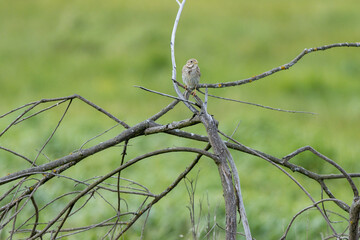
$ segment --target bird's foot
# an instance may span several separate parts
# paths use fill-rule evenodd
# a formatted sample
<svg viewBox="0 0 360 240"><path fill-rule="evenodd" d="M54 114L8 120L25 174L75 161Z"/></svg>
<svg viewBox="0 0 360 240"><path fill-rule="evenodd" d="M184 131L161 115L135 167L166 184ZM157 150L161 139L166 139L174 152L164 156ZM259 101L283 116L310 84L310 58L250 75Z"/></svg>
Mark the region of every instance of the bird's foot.
<svg viewBox="0 0 360 240"><path fill-rule="evenodd" d="M192 91L191 95L195 96L196 94L196 89L193 91Z"/></svg>

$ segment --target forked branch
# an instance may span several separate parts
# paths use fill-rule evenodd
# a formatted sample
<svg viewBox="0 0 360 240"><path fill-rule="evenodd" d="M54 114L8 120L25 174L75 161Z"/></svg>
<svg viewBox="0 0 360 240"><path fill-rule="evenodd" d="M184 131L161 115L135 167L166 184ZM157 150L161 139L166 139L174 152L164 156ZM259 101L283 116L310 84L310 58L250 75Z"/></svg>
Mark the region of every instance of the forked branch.
<svg viewBox="0 0 360 240"><path fill-rule="evenodd" d="M359 47L360 43L338 43L304 50L290 62L253 77L237 81L212 84L202 83L198 87L205 88L205 101L194 95L195 102L185 98L178 87L182 85L176 81L175 40L176 32L186 0L175 0L179 6L172 31L170 47L172 66L172 81L177 97L140 87L142 89L174 100L154 115L139 123L131 126L95 104L77 94L62 98L44 99L26 104L1 115L0 119L18 113L0 133L1 143L6 143L3 139L15 125L22 124L34 117L55 109L64 103L68 104L58 123L33 159L8 147L0 146L0 150L13 155L27 165L19 164L19 170L0 178L0 186L7 188L0 197L0 231L5 231L9 238L14 238L21 234L29 239L37 239L51 234L52 238L61 238L97 228L108 228L103 238L120 239L142 216L146 217L140 233L143 235L147 218L152 207L176 188L179 182L187 176L203 156L212 159L219 172L225 201L226 224L225 229L226 239L236 239L237 229L237 210L239 210L246 240L252 239L240 186L240 180L234 160L229 149L253 155L270 163L284 173L306 194L312 205L301 210L292 218L282 238L286 238L297 217L311 208L316 208L325 220L332 237L343 238L346 234L336 232L328 210L324 207L326 202L334 202L342 212L349 213L348 235L351 240L359 239L359 224L360 203L358 189L353 178L360 177L360 173L349 173L337 163L309 146L301 148L283 158L279 158L244 145L219 130L218 123L208 111L208 88L216 88L237 86L255 81L290 68L309 53L339 47ZM79 100L124 127L125 129L114 137L88 148L84 148L89 141L103 134L99 134L87 141L68 155L41 164L35 161L46 149L49 142L57 132L75 98ZM159 193L154 193L145 186L133 180L123 178L119 174L134 165L156 156L185 152L194 154L196 158L174 178L172 182ZM206 147L202 149L190 147L173 147L160 149L138 155L129 160L125 158L132 139L143 137L149 138L158 133L163 133L173 136L206 143ZM100 153L110 148L119 147L120 143L122 148L121 156L113 168L101 176L92 176L84 180L79 177L65 175L65 171L76 166L80 162L84 164L91 160L90 156ZM85 207L95 200L95 196L105 202L113 211L113 215L88 226L65 227L74 215L84 211ZM318 157L336 168L341 174L319 174L299 165L292 163L290 159L305 151L310 151ZM49 182L57 179L67 181L80 189L70 190L55 197L44 204L37 193L48 191ZM335 197L325 180L346 179L353 196L353 203L349 204ZM301 176L315 180L330 198L317 200L303 187L290 171L299 173ZM160 124L156 121L164 116L182 101L194 116L184 120L170 122L166 124ZM205 127L207 135L203 136L193 132L187 132L185 128L201 123ZM42 214L63 199L67 199L65 204L57 206L58 211L45 221ZM143 198L134 210L130 208L130 204L124 195ZM264 108L289 112L297 112L284 110L253 104ZM115 200L106 197L106 194L113 194ZM229 101L246 102L225 98L221 98ZM219 135L223 136L230 141L224 141ZM32 213L27 215L29 208ZM208 151L212 148L213 153Z"/></svg>

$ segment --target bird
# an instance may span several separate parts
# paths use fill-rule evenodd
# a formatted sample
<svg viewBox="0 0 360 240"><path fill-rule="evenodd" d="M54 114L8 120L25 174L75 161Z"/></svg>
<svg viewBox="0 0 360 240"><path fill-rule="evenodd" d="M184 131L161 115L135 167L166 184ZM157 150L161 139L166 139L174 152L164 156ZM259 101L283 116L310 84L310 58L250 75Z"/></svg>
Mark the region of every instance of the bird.
<svg viewBox="0 0 360 240"><path fill-rule="evenodd" d="M195 59L193 58L188 60L182 69L182 79L185 85L185 89L191 91L189 92L194 91L191 93L194 97L196 94L196 88L200 81L200 75L201 77L200 69L198 65L198 61Z"/></svg>

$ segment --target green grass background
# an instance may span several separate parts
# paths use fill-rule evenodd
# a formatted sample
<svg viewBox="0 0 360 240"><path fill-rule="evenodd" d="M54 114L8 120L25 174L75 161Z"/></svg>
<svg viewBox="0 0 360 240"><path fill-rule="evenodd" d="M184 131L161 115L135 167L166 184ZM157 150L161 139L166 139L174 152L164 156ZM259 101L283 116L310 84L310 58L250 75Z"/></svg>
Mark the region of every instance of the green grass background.
<svg viewBox="0 0 360 240"><path fill-rule="evenodd" d="M45 98L61 97L76 93L99 105L130 125L140 122L163 108L170 100L132 87L138 85L175 95L171 80L170 37L178 6L175 0L100 1L0 1L0 114L29 102ZM360 128L358 124L360 119L360 48L338 48L307 55L294 67L253 83L227 89L209 90L212 94L284 109L311 111L318 115L295 114L272 111L246 105L214 99L209 99L209 111L220 123L221 130L230 135L240 122L234 137L247 146L281 157L302 146L310 145L337 162L349 172L360 172L358 164ZM241 1L187 0L177 31L175 50L178 69L191 57L198 59L202 74L201 82L208 83L234 81L252 76L289 62L305 48L340 42L355 42L360 40L360 32L358 27L360 2L356 0L338 1ZM294 214L311 203L300 189L278 170L262 160L235 152L247 212L254 237L258 239L278 239ZM48 159L55 159L77 149L88 139L113 126L113 122L77 100L72 106L59 130L45 150ZM189 239L191 235L187 206L189 201L184 184L180 183L179 187L152 209L144 235L145 239ZM0 145L34 158L60 118L65 106L61 106L13 128L0 139ZM146 161L128 170L123 176L144 183L156 194L163 190L190 162L193 156L189 154L171 154ZM224 224L222 192L216 167L212 162L204 158L190 176L193 180L199 171L196 201L202 200L203 211L200 223L204 231L208 195L211 220L216 215L218 223ZM122 148L116 148L90 158L64 174L82 179L104 174L117 166ZM164 135L146 137L132 141L127 159L154 149L176 146L205 146L197 143ZM320 234L329 232L318 212L311 211L298 219L288 239L320 238ZM311 170L322 173L337 173L334 169L310 154L305 154L293 161ZM78 215L71 220L80 226L92 223L91 219L107 213L107 203L88 207L87 215ZM0 151L1 175L25 168L22 160L13 158L8 154ZM39 191L35 196L44 203L66 189L75 188L71 182L52 182L53 191ZM350 204L351 193L345 182L338 180L331 185L336 196ZM164 123L191 117L191 112L182 106L178 106L160 122ZM320 190L317 185L299 175L294 174L316 199L320 199ZM122 129L118 127L85 146L90 146L119 133ZM140 237L141 223L137 223L126 237L131 239ZM96 239L104 234L104 229L86 234L88 239ZM13 114L0 121L1 130L18 115ZM204 128L198 125L190 129L204 135ZM135 205L141 199L127 199ZM47 162L46 157L41 156L38 162ZM180 70L176 78L181 79Z"/></svg>

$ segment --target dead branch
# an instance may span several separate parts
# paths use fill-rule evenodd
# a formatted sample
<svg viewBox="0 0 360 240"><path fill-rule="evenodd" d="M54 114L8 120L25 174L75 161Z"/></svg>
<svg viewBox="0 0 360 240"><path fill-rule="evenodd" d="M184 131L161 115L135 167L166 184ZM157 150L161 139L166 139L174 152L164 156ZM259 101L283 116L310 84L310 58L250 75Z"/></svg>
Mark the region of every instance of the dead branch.
<svg viewBox="0 0 360 240"><path fill-rule="evenodd" d="M349 43L345 42L346 43L336 43L322 46L318 47L309 48L309 49L305 48L302 52L291 61L290 62L265 72L258 75L256 75L246 79L235 81L222 83L208 84L200 84L199 83L198 88L219 88L237 86L253 82L262 79L280 71L286 70L292 67L293 66L301 59L306 55L314 52L327 50L332 48L341 47L360 47L360 42Z"/></svg>
<svg viewBox="0 0 360 240"><path fill-rule="evenodd" d="M346 203L340 200L336 199L323 199L314 203L310 206L307 207L303 209L294 215L289 224L284 234L280 239L282 240L286 239L286 237L290 229L290 228L297 217L306 211L317 206L318 205L322 203L330 201L335 202L340 202L342 204L346 205ZM337 237L339 236L337 233L336 235L332 235Z"/></svg>
<svg viewBox="0 0 360 240"><path fill-rule="evenodd" d="M348 235L349 239L359 239L359 220L360 204L358 188L353 178L360 177L360 173L348 173L340 164L309 146L300 148L286 156L279 158L244 145L234 138L223 133L218 126L218 122L208 111L208 96L252 105L273 110L288 112L300 112L279 109L208 94L208 88L217 88L238 86L261 79L283 70L289 69L307 54L337 47L359 47L360 43L337 43L314 48L306 49L288 63L247 79L229 82L212 84L204 83L197 87L205 88L204 101L195 94L195 102L188 101L189 91L184 96L179 87L184 87L176 79L175 40L178 25L186 0L176 0L179 7L172 30L170 46L172 66L172 81L177 97L139 86L143 90L175 100L149 118L133 126L129 125L97 105L77 94L61 98L43 99L26 104L1 115L0 119L17 114L0 133L0 138L4 138L15 125L22 124L35 116L39 116L48 111L56 111L61 104L68 103L57 124L41 147L34 159L7 147L0 145L0 150L26 161L26 165L22 164L17 171L0 177L0 183L6 190L0 197L0 236L6 228L8 239L16 238L18 234L26 234L27 239L41 239L45 236L50 236L54 240L98 228L106 228L103 238L120 239L144 215L144 222L141 228L141 238L143 238L146 224L152 207L174 190L178 185L193 169L203 156L210 158L218 170L222 186L225 204L225 231L226 239L236 239L236 235L243 235L248 240L253 239L245 209L238 170L230 150L242 152L264 160L277 168L296 184L312 203L312 205L300 210L291 220L281 239L285 239L297 217L311 208L315 208L322 216L331 232L329 237L344 238ZM79 100L118 124L88 140L70 154L42 164L37 160L58 131L75 99ZM157 194L140 182L122 177L121 173L138 163L169 153L191 153L196 155L193 161L181 172L173 180L167 187ZM202 149L191 147L171 147L140 154L127 161L126 156L130 140L142 137L150 137L159 133L165 133L172 137L179 137L206 143L206 147ZM85 163L94 155L120 144L122 148L121 156L115 168L101 176L92 176L84 180L77 176L68 176L64 174L66 170L73 168L79 163ZM96 219L97 223L71 227L66 226L73 217L86 211L86 209L96 197L112 210L112 216ZM303 167L299 164L294 164L289 160L305 151L309 151L338 170L341 174L319 174ZM48 191L49 182L54 182L56 179L70 183L81 190L68 190L43 203L37 193ZM351 205L335 196L325 180L344 179L354 195ZM156 121L172 110L179 102L183 102L193 116L192 118L160 124ZM349 217L333 212L348 221L348 227L339 232L334 226L330 212L325 206L325 202L334 202L338 208ZM293 173L299 173L302 177L314 180L321 188L321 200L316 200L295 177ZM86 144L113 129L120 124L125 128L114 137L85 149ZM206 128L206 136L186 131L186 127L192 126L200 123ZM192 198L190 214L193 228L193 238L197 236L199 229L195 222L195 204ZM56 207L60 210L41 223L45 211L62 201L66 202ZM208 228L205 237L209 237L212 230L214 235L216 226L221 229L215 218L212 228L208 217ZM237 210L240 215L244 233L237 232ZM127 197L141 199L134 209ZM190 198L194 197L195 187L188 190ZM323 191L329 198L323 200ZM115 195L114 199L108 198L108 194ZM224 136L227 140L223 140L220 135Z"/></svg>

